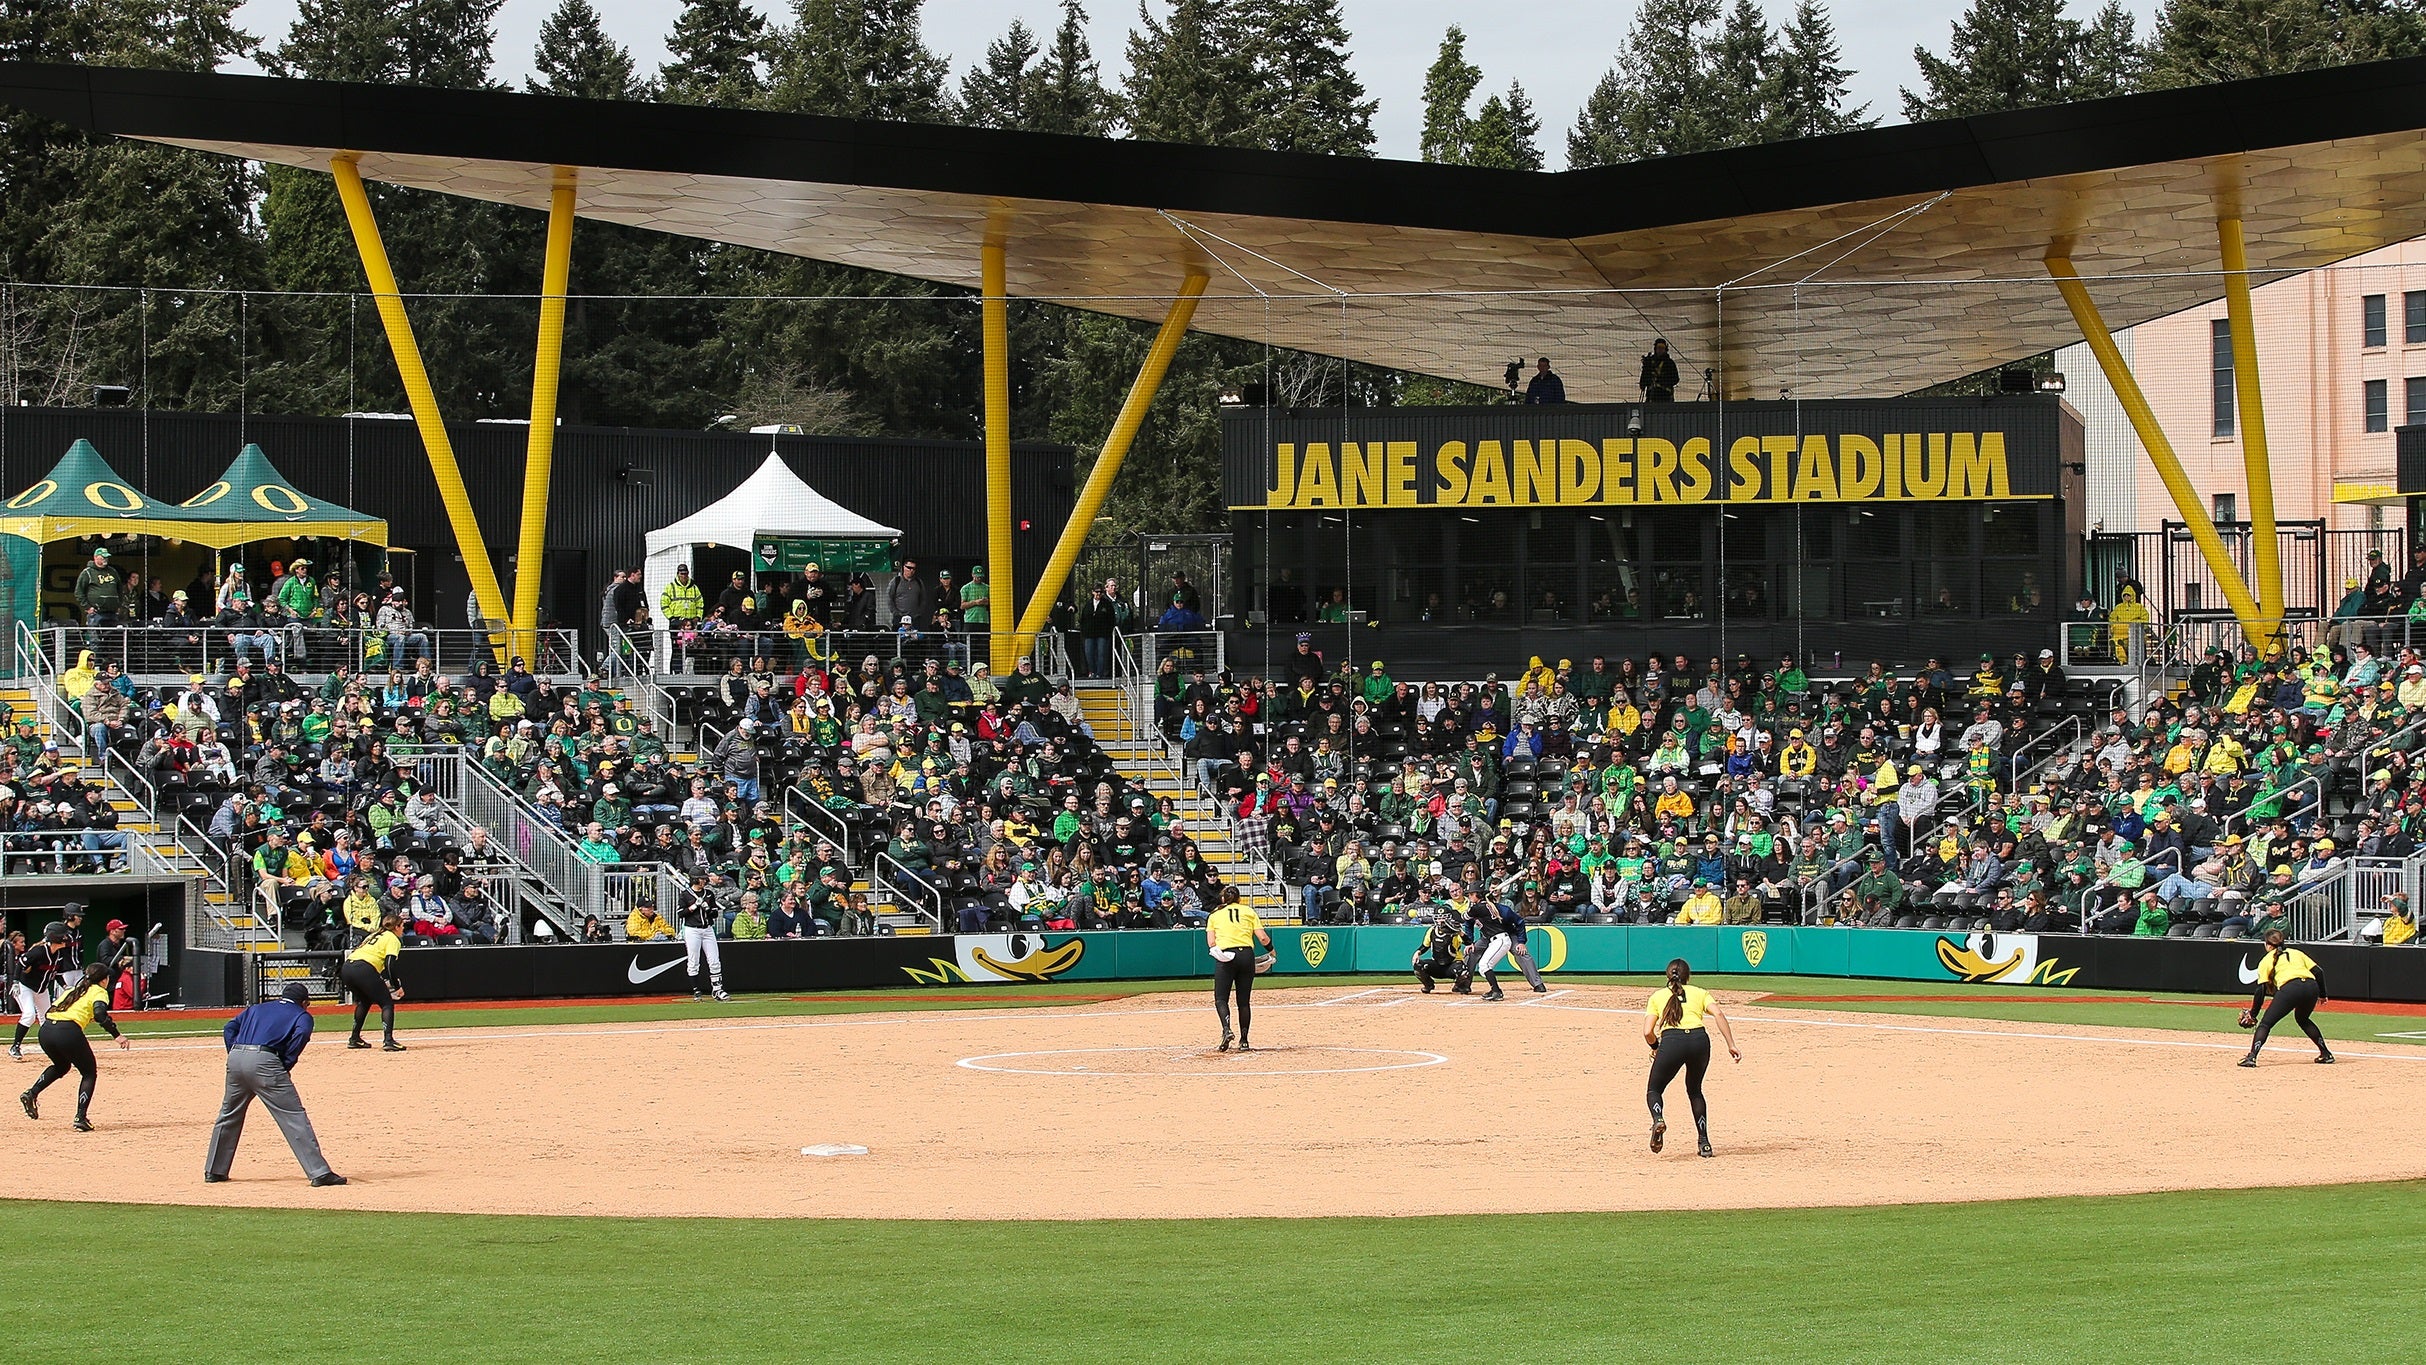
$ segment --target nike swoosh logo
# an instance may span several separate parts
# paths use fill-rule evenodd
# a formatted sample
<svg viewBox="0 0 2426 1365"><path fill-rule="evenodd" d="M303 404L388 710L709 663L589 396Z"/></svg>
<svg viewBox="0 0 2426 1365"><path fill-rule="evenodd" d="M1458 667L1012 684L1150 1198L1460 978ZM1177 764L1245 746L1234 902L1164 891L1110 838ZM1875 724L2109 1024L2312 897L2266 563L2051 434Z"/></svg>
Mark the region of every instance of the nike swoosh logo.
<svg viewBox="0 0 2426 1365"><path fill-rule="evenodd" d="M2245 958L2238 968L2238 975L2242 984L2247 985L2255 984L2259 979L2259 970L2255 961Z"/></svg>
<svg viewBox="0 0 2426 1365"><path fill-rule="evenodd" d="M662 965L642 971L636 954L627 968L627 974L631 983L640 984L683 965L687 962L687 957L678 957Z"/></svg>

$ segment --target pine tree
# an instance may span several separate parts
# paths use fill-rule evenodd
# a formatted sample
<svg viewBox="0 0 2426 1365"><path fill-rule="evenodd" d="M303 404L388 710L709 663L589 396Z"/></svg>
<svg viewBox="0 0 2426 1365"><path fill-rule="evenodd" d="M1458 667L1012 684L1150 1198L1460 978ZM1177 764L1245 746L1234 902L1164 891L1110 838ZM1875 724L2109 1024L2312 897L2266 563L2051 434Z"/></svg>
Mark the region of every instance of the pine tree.
<svg viewBox="0 0 2426 1365"><path fill-rule="evenodd" d="M1249 101L1249 145L1274 150L1330 155L1369 156L1373 145L1372 117L1377 107L1351 69L1348 46L1350 38L1337 0L1245 0L1237 17L1249 32L1247 51L1254 75Z"/></svg>
<svg viewBox="0 0 2426 1365"><path fill-rule="evenodd" d="M2064 14L2064 0L1976 0L1954 24L1946 57L1914 48L1927 92L1902 91L1906 115L1913 120L1957 117L2099 97L2129 90L2136 79L2138 61L2131 16L2112 1L2086 26Z"/></svg>
<svg viewBox="0 0 2426 1365"><path fill-rule="evenodd" d="M1140 0L1140 27L1130 33L1127 45L1129 66L1122 92L1122 111L1133 136L1150 141L1206 145L1248 146L1245 102L1253 75L1251 60L1231 40L1240 27L1230 21L1220 0L1174 0L1167 19L1157 20Z"/></svg>
<svg viewBox="0 0 2426 1365"><path fill-rule="evenodd" d="M1695 122L1701 148L1745 145L1770 140L1778 61L1777 39L1754 0L1735 0L1707 49L1701 115Z"/></svg>
<svg viewBox="0 0 2426 1365"><path fill-rule="evenodd" d="M974 126L1018 130L1031 128L1041 96L1040 46L1034 34L1016 17L1004 34L990 45L983 63L970 69L962 78L960 90L960 120Z"/></svg>
<svg viewBox="0 0 2426 1365"><path fill-rule="evenodd" d="M1781 30L1769 124L1772 139L1822 136L1870 127L1876 124L1865 105L1848 109L1845 104L1853 71L1845 66L1829 13L1817 0L1798 0L1792 17Z"/></svg>
<svg viewBox="0 0 2426 1365"><path fill-rule="evenodd" d="M1086 136L1107 136L1116 122L1113 98L1103 84L1099 68L1086 35L1087 13L1077 0L1062 0L1062 16L1050 46L1042 55L1032 130Z"/></svg>
<svg viewBox="0 0 2426 1365"><path fill-rule="evenodd" d="M1538 140L1542 125L1520 83L1512 83L1506 95L1489 96L1472 122L1471 143L1466 164L1508 170L1541 170L1544 163Z"/></svg>
<svg viewBox="0 0 2426 1365"><path fill-rule="evenodd" d="M1472 118L1467 109L1484 73L1465 58L1465 33L1455 24L1446 30L1436 60L1426 73L1423 91L1424 118L1420 152L1422 161L1465 165L1470 151Z"/></svg>
<svg viewBox="0 0 2426 1365"><path fill-rule="evenodd" d="M2159 13L2147 47L2144 83L2151 88L2196 85L2419 54L2426 8L2405 0L2170 0Z"/></svg>
<svg viewBox="0 0 2426 1365"><path fill-rule="evenodd" d="M563 0L541 27L534 57L535 76L527 80L527 88L534 93L597 99L632 99L642 93L631 55L606 34L597 12L587 0Z"/></svg>
<svg viewBox="0 0 2426 1365"><path fill-rule="evenodd" d="M664 99L679 103L731 107L758 103L766 90L762 64L767 39L765 21L742 0L686 0L668 39L668 59L657 80Z"/></svg>
<svg viewBox="0 0 2426 1365"><path fill-rule="evenodd" d="M949 121L948 63L928 49L922 36L922 0L795 0L795 21L771 39L769 108L850 118L914 122Z"/></svg>
<svg viewBox="0 0 2426 1365"><path fill-rule="evenodd" d="M1719 0L1646 0L1636 12L1616 65L1595 88L1568 137L1570 167L1596 166L1699 151L1718 144L1710 138L1703 29L1719 20Z"/></svg>

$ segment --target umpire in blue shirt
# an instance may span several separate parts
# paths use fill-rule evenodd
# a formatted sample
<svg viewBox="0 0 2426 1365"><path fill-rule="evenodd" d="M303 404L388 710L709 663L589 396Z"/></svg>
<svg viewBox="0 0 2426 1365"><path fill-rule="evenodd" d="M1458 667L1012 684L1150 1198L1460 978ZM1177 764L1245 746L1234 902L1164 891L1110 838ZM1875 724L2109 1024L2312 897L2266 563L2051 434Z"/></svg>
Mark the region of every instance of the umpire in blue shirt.
<svg viewBox="0 0 2426 1365"><path fill-rule="evenodd" d="M348 1182L324 1160L314 1130L289 1075L313 1037L314 1023L307 1007L310 993L299 983L286 985L282 996L243 1009L223 1030L227 1053L225 1094L206 1157L205 1183L226 1182L252 1101L258 1097L277 1123L313 1186L341 1186Z"/></svg>

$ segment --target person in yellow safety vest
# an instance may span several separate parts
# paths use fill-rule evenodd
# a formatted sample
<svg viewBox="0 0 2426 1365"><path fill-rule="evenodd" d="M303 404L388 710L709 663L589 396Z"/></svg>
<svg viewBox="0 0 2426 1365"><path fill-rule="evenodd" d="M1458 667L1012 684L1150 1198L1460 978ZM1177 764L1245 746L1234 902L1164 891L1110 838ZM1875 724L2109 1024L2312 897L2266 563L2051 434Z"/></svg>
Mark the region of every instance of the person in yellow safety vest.
<svg viewBox="0 0 2426 1365"><path fill-rule="evenodd" d="M2147 606L2141 601L2136 589L2127 586L2122 589L2119 600L2108 616L2115 661L2128 662L2130 656L2129 649L2134 630L2152 624L2153 617Z"/></svg>
<svg viewBox="0 0 2426 1365"><path fill-rule="evenodd" d="M678 566L673 579L661 592L659 614L670 629L680 630L694 626L704 618L704 597L698 584L692 579L689 565Z"/></svg>

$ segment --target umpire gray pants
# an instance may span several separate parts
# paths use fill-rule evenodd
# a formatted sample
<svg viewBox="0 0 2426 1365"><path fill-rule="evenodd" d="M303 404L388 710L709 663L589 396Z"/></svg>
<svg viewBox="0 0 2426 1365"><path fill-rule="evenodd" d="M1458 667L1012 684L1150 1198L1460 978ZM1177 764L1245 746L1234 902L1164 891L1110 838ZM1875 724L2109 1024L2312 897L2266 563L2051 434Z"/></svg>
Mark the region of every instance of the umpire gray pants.
<svg viewBox="0 0 2426 1365"><path fill-rule="evenodd" d="M238 1046L227 1051L226 1090L206 1158L206 1174L224 1177L229 1173L253 1099L258 1098L277 1123L308 1178L317 1178L330 1172L305 1109L285 1067L277 1055L260 1047Z"/></svg>

